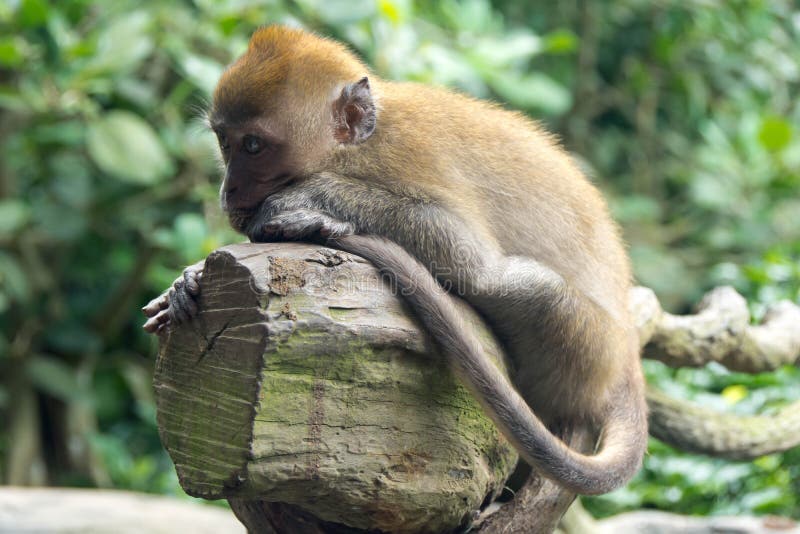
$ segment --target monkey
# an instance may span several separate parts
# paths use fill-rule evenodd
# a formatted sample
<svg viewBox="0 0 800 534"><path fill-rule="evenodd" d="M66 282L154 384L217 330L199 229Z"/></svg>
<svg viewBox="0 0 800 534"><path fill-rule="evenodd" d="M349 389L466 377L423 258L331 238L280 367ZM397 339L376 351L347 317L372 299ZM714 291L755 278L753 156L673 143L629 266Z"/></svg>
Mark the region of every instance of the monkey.
<svg viewBox="0 0 800 534"><path fill-rule="evenodd" d="M626 302L632 274L621 237L598 190L583 175L555 137L522 114L442 88L380 79L342 44L304 30L270 25L254 32L246 52L225 70L215 90L207 121L217 137L224 171L219 199L232 227L254 242L289 240L314 241L362 256L394 279L417 317L463 383L471 390L496 425L529 465L571 491L582 494L606 493L626 483L639 469L647 444L647 412L637 336ZM193 266L169 290L145 307L146 331L163 331L167 326L191 320L202 285L201 267ZM453 303L459 297L478 311L502 345L510 361L510 381L484 354L475 332L463 324ZM600 437L599 449L591 456L572 450L548 429L564 421L595 431Z"/></svg>

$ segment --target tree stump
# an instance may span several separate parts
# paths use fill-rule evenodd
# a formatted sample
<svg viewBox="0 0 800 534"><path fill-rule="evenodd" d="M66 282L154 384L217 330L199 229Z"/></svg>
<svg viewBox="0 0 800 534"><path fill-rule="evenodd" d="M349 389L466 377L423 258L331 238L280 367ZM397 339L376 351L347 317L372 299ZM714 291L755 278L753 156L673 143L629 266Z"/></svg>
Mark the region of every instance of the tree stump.
<svg viewBox="0 0 800 534"><path fill-rule="evenodd" d="M304 243L235 244L213 252L205 261L198 317L162 336L155 376L159 429L163 443L174 462L183 489L191 495L212 499L227 498L248 527L266 532L279 531L287 513L297 522L310 515L309 523L330 524L324 531L380 530L390 532L446 532L465 527L501 491L518 457L465 388L458 384L400 298L368 262L346 253ZM497 344L484 327L484 349L503 367L503 358ZM475 314L463 305L466 320L481 324Z"/></svg>

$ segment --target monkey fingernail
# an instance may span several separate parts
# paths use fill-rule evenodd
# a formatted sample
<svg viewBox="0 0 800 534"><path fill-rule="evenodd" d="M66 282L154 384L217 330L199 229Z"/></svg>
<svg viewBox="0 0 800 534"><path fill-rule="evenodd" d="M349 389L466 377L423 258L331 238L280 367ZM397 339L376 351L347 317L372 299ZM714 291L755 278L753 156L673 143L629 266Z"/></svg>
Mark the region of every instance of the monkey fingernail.
<svg viewBox="0 0 800 534"><path fill-rule="evenodd" d="M185 284L185 288L191 295L196 296L200 291L200 287L196 279L192 278L188 278Z"/></svg>
<svg viewBox="0 0 800 534"><path fill-rule="evenodd" d="M160 300L156 300L154 299L148 303L148 304L141 308L141 310L146 317L151 317L161 310L162 308Z"/></svg>
<svg viewBox="0 0 800 534"><path fill-rule="evenodd" d="M143 328L146 332L151 333L155 332L159 325L158 317L153 317L144 322Z"/></svg>

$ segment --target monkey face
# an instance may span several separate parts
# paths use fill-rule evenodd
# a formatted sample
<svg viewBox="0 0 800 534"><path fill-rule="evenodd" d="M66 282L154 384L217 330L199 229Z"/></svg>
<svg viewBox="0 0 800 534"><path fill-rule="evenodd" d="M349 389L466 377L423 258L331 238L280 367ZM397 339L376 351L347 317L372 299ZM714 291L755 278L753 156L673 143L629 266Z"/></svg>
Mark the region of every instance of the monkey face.
<svg viewBox="0 0 800 534"><path fill-rule="evenodd" d="M254 125L229 127L218 126L214 128L219 142L220 149L225 166L225 176L220 192L221 205L225 211L237 211L254 209L267 197L284 187L291 181L293 174L287 161L285 143L273 134Z"/></svg>

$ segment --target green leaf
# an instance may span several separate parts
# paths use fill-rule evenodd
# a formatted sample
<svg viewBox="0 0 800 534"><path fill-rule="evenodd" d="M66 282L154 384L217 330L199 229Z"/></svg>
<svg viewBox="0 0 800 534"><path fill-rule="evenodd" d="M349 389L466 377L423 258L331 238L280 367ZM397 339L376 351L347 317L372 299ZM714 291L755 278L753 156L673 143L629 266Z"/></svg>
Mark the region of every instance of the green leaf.
<svg viewBox="0 0 800 534"><path fill-rule="evenodd" d="M302 0L297 3L307 12L314 15L326 23L335 26L343 26L347 24L356 23L373 16L378 12L375 0Z"/></svg>
<svg viewBox="0 0 800 534"><path fill-rule="evenodd" d="M74 317L60 322L50 327L44 337L48 346L52 350L61 353L86 354L90 354L99 352L103 345L103 340L92 330L78 320ZM77 316L77 312L73 309L73 314Z"/></svg>
<svg viewBox="0 0 800 534"><path fill-rule="evenodd" d="M121 367L120 371L128 387L136 400L143 405L148 406L154 406L155 404L153 389L153 374L152 367L147 366L140 362L125 362Z"/></svg>
<svg viewBox="0 0 800 534"><path fill-rule="evenodd" d="M472 48L472 53L495 68L530 58L541 51L542 47L541 39L537 36L526 32L520 32L502 37L493 37L481 38Z"/></svg>
<svg viewBox="0 0 800 534"><path fill-rule="evenodd" d="M123 181L141 184L153 184L173 172L173 164L157 135L150 125L135 114L125 111L112 111L90 125L88 136L88 150L92 159L103 171L116 177Z"/></svg>
<svg viewBox="0 0 800 534"><path fill-rule="evenodd" d="M49 7L45 0L23 0L19 8L18 14L20 24L24 27L34 27L42 25L46 22L48 17Z"/></svg>
<svg viewBox="0 0 800 534"><path fill-rule="evenodd" d="M0 38L0 65L11 67L17 66L22 62L23 58L17 39L10 37Z"/></svg>
<svg viewBox="0 0 800 534"><path fill-rule="evenodd" d="M59 169L59 176L50 182L50 188L55 198L65 205L80 211L89 206L93 198L93 185L89 171L90 163L84 154L72 151L63 151L52 155L51 160L54 168Z"/></svg>
<svg viewBox="0 0 800 534"><path fill-rule="evenodd" d="M154 47L153 39L148 33L151 22L150 14L146 11L142 10L126 14L113 21L103 29L98 39L95 55L85 68L85 74L91 76L102 73L120 74L135 69L150 54Z"/></svg>
<svg viewBox="0 0 800 534"><path fill-rule="evenodd" d="M22 201L13 199L0 200L0 236L8 236L14 233L27 223L30 217L30 210L28 205Z"/></svg>
<svg viewBox="0 0 800 534"><path fill-rule="evenodd" d="M549 114L557 115L566 111L571 105L571 95L565 88L546 75L534 73L520 78L512 75L498 76L489 83L497 93L515 107L526 109L539 109Z"/></svg>
<svg viewBox="0 0 800 534"><path fill-rule="evenodd" d="M74 147L81 146L85 143L85 126L82 121L76 120L68 120L64 121L56 121L39 126L30 131L37 144L50 144L69 145Z"/></svg>
<svg viewBox="0 0 800 534"><path fill-rule="evenodd" d="M126 476L132 468L134 461L124 439L110 434L103 434L95 433L87 437L93 451L101 458L102 465L115 477L121 477Z"/></svg>
<svg viewBox="0 0 800 534"><path fill-rule="evenodd" d="M31 207L32 215L31 220L37 231L41 233L48 238L64 243L72 242L81 238L89 225L88 217L90 213L82 208L67 206L54 198L41 196L33 198Z"/></svg>
<svg viewBox="0 0 800 534"><path fill-rule="evenodd" d="M492 11L492 7L487 0L470 0L458 1L452 0L441 3L441 8L451 24L457 29L462 31L478 33L486 33L496 21L497 17Z"/></svg>
<svg viewBox="0 0 800 534"><path fill-rule="evenodd" d="M742 497L742 504L745 509L751 509L755 512L760 513L768 513L773 511L775 507L782 505L788 500L791 501L790 495L783 491L778 487L768 487L752 491Z"/></svg>
<svg viewBox="0 0 800 534"><path fill-rule="evenodd" d="M0 251L0 295L6 295L6 306L8 303L8 298L22 302L27 301L31 295L30 283L25 271L14 256Z"/></svg>
<svg viewBox="0 0 800 534"><path fill-rule="evenodd" d="M544 37L544 49L549 52L554 53L571 53L578 49L579 38L571 31L567 29L561 29L550 33Z"/></svg>
<svg viewBox="0 0 800 534"><path fill-rule="evenodd" d="M101 424L118 420L124 417L128 408L129 398L125 382L118 369L113 368L98 370L94 375L92 381L92 395L96 405L95 412ZM105 360L107 364L111 364L115 359Z"/></svg>
<svg viewBox="0 0 800 534"><path fill-rule="evenodd" d="M29 106L27 102L18 89L13 87L0 85L0 109L23 112L27 110Z"/></svg>
<svg viewBox="0 0 800 534"><path fill-rule="evenodd" d="M0 291L0 314L6 311L10 308L11 304L10 298L4 293ZM2 358L2 355L6 353L0 350L0 358ZM7 348L6 351L7 353Z"/></svg>
<svg viewBox="0 0 800 534"><path fill-rule="evenodd" d="M191 81L198 87L203 90L206 95L211 95L223 71L223 66L218 62L209 58L192 54L187 54L182 58L181 65L182 69L187 78Z"/></svg>
<svg viewBox="0 0 800 534"><path fill-rule="evenodd" d="M780 151L788 145L792 137L792 127L790 123L781 117L774 116L765 118L762 122L758 135L758 138L763 147L772 152Z"/></svg>
<svg viewBox="0 0 800 534"><path fill-rule="evenodd" d="M185 260L189 261L202 255L204 242L208 233L204 218L198 214L192 213L183 213L176 218L174 236L175 242L173 246L179 249L183 254Z"/></svg>
<svg viewBox="0 0 800 534"><path fill-rule="evenodd" d="M661 208L655 199L645 196L632 194L624 197L612 199L611 204L612 209L615 219L622 222L641 222L645 221L650 222L656 222L661 215Z"/></svg>

